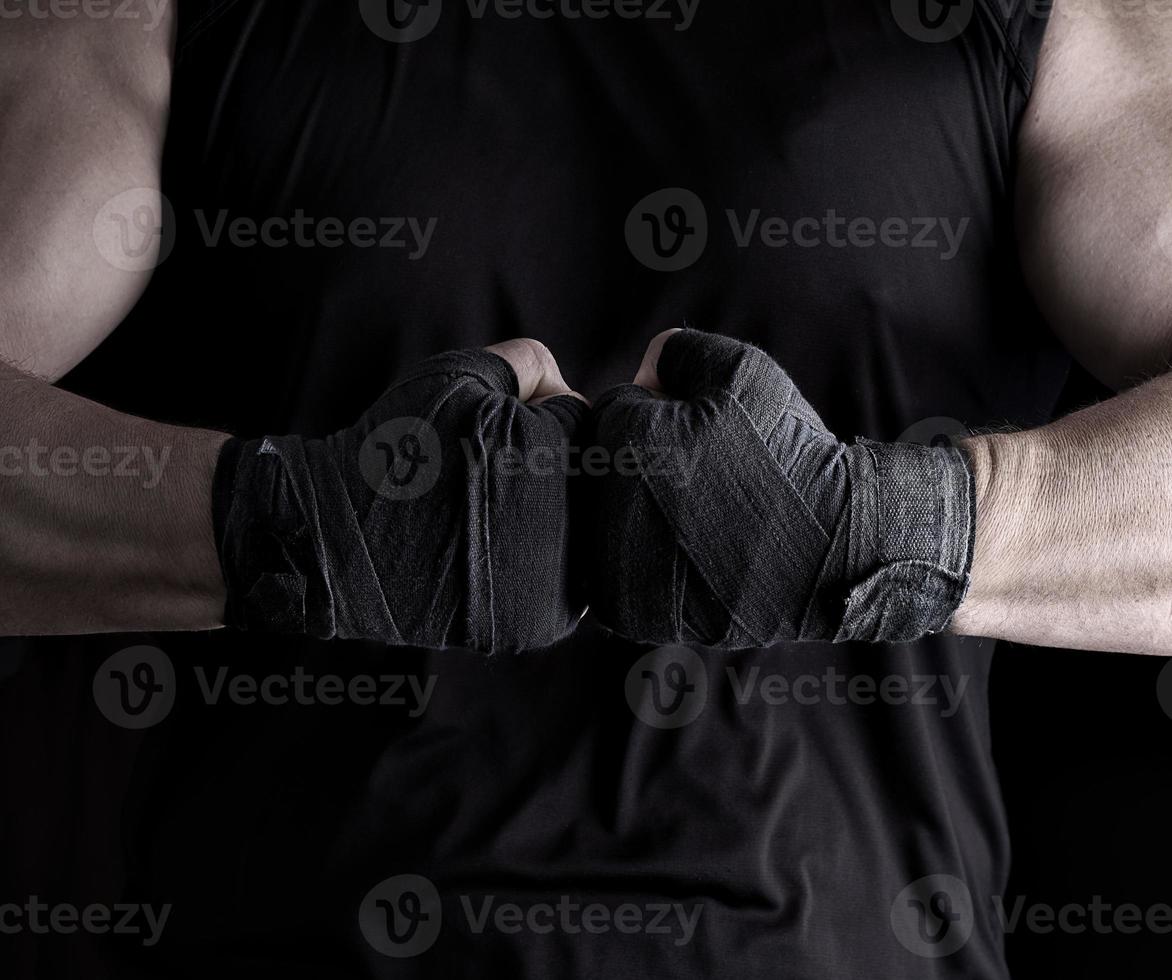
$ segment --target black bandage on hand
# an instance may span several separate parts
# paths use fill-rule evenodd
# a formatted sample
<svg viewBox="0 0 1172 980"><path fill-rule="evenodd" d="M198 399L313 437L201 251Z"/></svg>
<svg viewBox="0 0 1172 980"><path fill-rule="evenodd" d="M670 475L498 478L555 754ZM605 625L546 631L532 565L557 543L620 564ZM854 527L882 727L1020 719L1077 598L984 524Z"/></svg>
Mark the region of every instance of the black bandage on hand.
<svg viewBox="0 0 1172 980"><path fill-rule="evenodd" d="M516 375L507 362L492 352L474 350L440 355L425 361L387 391L356 425L323 440L288 437L227 443L217 469L214 488L216 537L228 593L226 624L243 629L357 639L432 648L461 647L487 651L533 649L551 645L572 631L585 606L570 572L566 466L560 464L588 409L580 400L562 395L533 407L519 401Z"/></svg>
<svg viewBox="0 0 1172 980"><path fill-rule="evenodd" d="M945 629L968 589L974 521L974 490L966 457L958 449L860 441L848 447L831 434L782 368L761 350L725 337L684 330L665 342L657 368L665 399L631 384L611 391L595 405L596 439L614 455L623 451L639 460L637 476L613 468L593 487L591 606L604 624L626 638L653 643L690 643L731 648L766 646L786 640L906 642Z"/></svg>

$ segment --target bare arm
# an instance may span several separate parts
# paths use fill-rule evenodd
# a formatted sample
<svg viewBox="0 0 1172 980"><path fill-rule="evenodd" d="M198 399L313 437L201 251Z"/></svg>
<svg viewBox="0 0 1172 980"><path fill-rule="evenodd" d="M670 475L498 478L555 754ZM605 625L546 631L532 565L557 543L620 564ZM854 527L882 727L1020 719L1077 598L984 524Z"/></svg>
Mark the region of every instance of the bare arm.
<svg viewBox="0 0 1172 980"><path fill-rule="evenodd" d="M971 440L978 495L976 547L970 594L954 618L954 631L1042 645L1092 650L1172 655L1172 376L1166 376L1039 430Z"/></svg>
<svg viewBox="0 0 1172 980"><path fill-rule="evenodd" d="M1058 0L1020 142L1018 225L1024 267L1042 311L1076 357L1097 377L1125 393L1039 430L970 440L978 491L977 537L970 595L953 620L956 632L1083 649L1172 655L1172 375L1166 375L1172 340L1172 19L1147 6L1086 4L1083 0Z"/></svg>
<svg viewBox="0 0 1172 980"><path fill-rule="evenodd" d="M117 413L0 365L0 418L4 419L0 450L0 511L4 516L0 537L0 634L11 635L212 628L219 625L224 603L224 588L213 542L210 499L215 463L225 435L175 428Z"/></svg>
<svg viewBox="0 0 1172 980"><path fill-rule="evenodd" d="M9 19L0 33L0 269L0 542L0 635L151 629L198 629L218 626L225 598L210 526L211 480L222 435L174 428L121 415L50 386L112 332L143 292L152 262L149 252L140 263L118 261L115 224L96 221L106 203L131 190L159 187L159 165L169 97L173 7L153 31L143 29L151 19L144 3L142 19ZM159 213L158 195L147 190L134 199Z"/></svg>
<svg viewBox="0 0 1172 980"><path fill-rule="evenodd" d="M158 11L157 0L141 0L139 19L5 20L0 37L0 260L7 275L0 277L0 635L212 629L222 623L226 594L212 528L212 483L225 434L165 426L120 414L52 387L53 382L90 353L122 320L146 287L156 252L141 248L146 231L161 221L159 170L170 92L173 2L162 7L167 16L154 32L142 28ZM489 348L511 365L521 401L537 401L569 392L548 349L531 340L513 340ZM144 238L157 250L158 236ZM345 588L344 574L332 586Z"/></svg>

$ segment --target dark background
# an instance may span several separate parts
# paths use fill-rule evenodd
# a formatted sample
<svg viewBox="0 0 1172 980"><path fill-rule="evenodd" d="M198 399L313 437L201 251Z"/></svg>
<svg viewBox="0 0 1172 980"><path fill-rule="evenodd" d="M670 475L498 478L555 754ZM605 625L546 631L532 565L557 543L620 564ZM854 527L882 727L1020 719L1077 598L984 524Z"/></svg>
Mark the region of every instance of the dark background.
<svg viewBox="0 0 1172 980"><path fill-rule="evenodd" d="M1096 896L1113 906L1172 904L1172 722L1157 698L1157 679L1166 662L1161 658L1047 650L999 643L991 681L991 705L995 750L1010 820L1014 864L1008 901L1019 895L1031 904L1088 906ZM1009 961L1016 978L1155 978L1168 976L1172 967L1172 934L1095 934L1037 933L1020 925L1006 936ZM1111 394L1076 369L1064 396L1064 412L1096 401Z"/></svg>
<svg viewBox="0 0 1172 980"><path fill-rule="evenodd" d="M1012 832L1013 870L1007 904L1020 895L1030 905L1087 907L1096 896L1113 906L1172 904L1172 721L1157 697L1157 680L1168 661L1160 658L1035 649L1002 642L998 647L991 683L991 705L995 750ZM75 643L63 638L33 667L20 640L0 640L0 768L7 776L0 789L0 881L14 874L44 883L43 894L109 895L108 878L118 878L116 854L108 847L125 829L106 825L115 808L94 805L93 799L123 794L132 763L102 741L118 737L93 711L88 682L96 663L68 655ZM1040 978L1153 980L1167 977L1172 959L1172 935L1035 932L1021 925L1006 936L1010 965L1016 980ZM39 952L0 937L0 980L36 975L25 955L45 968ZM1108 394L1080 374L1069 386L1065 409L1073 408ZM79 964L85 954L86 937L72 937L70 959ZM83 882L61 881L71 866L88 868ZM4 681L22 668L34 675L19 686ZM76 846L93 848L94 854L71 853Z"/></svg>
<svg viewBox="0 0 1172 980"><path fill-rule="evenodd" d="M1070 902L1086 908L1096 895L1115 907L1129 902L1144 908L1160 903L1172 904L1172 857L1168 844L1172 818L1171 718L1161 709L1156 696L1156 679L1164 664L1163 659L1041 650L999 644L992 684L993 731L1011 828L1014 863L1009 895L1058 908ZM1168 976L1172 960L1172 935L1136 934L1038 934L1021 925L1006 936L1010 965L1016 978L1155 978Z"/></svg>

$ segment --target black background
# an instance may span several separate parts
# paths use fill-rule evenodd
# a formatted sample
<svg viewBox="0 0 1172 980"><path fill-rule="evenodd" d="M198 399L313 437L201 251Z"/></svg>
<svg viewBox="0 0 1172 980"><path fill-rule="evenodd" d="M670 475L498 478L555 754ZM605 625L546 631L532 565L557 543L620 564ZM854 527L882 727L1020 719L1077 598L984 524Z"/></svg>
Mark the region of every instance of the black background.
<svg viewBox="0 0 1172 980"><path fill-rule="evenodd" d="M1157 679L1166 662L1163 658L1038 649L1001 642L994 665L990 695L996 756L1011 824L1013 867L1008 902L1021 895L1027 908L1037 902L1058 909L1069 903L1086 908L1096 896L1114 907L1129 903L1144 909L1160 903L1172 905L1172 850L1168 845L1172 816L1172 721L1157 699ZM1143 930L1135 934L1039 933L1021 926L1006 935L1009 960L1014 977L1151 978L1167 976L1172 959L1172 937ZM1077 368L1064 396L1064 409L1076 408L1110 395Z"/></svg>

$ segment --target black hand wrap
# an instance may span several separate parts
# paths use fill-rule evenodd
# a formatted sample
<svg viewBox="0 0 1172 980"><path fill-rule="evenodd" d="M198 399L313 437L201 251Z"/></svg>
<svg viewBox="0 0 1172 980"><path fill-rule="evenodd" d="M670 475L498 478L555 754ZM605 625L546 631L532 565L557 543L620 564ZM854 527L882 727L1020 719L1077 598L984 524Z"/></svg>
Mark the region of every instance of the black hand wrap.
<svg viewBox="0 0 1172 980"><path fill-rule="evenodd" d="M392 387L354 427L322 440L292 436L226 444L215 477L215 523L221 563L228 589L226 624L243 629L382 641L387 644L501 650L533 649L550 645L571 632L585 606L570 573L566 468L560 464L588 409L567 395L532 408L517 400L517 380L506 360L486 351L467 351L434 356Z"/></svg>
<svg viewBox="0 0 1172 980"><path fill-rule="evenodd" d="M634 453L642 463L637 477L613 467L594 489L595 525L591 605L603 623L626 638L655 643L692 643L733 648L765 646L786 640L909 641L944 629L967 591L973 539L974 490L966 456L958 449L860 441L848 447L831 434L782 368L762 351L729 338L688 331L671 336L663 348L657 371L667 399L630 384L608 393L595 406L596 439L612 453Z"/></svg>

